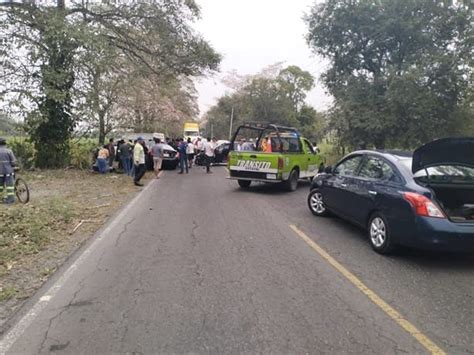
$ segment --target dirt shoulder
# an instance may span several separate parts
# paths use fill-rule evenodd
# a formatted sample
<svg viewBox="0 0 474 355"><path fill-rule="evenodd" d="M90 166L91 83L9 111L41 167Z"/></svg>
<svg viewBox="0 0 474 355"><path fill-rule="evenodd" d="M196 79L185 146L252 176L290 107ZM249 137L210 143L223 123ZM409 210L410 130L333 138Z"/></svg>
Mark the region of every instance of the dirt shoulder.
<svg viewBox="0 0 474 355"><path fill-rule="evenodd" d="M86 241L120 208L134 197L141 190L133 185L130 177L117 174L100 175L86 171L66 170L23 173L22 177L27 181L31 191L31 201L26 205L16 204L12 206L0 205L0 326L31 296L66 259ZM151 178L151 173L147 173L146 178Z"/></svg>

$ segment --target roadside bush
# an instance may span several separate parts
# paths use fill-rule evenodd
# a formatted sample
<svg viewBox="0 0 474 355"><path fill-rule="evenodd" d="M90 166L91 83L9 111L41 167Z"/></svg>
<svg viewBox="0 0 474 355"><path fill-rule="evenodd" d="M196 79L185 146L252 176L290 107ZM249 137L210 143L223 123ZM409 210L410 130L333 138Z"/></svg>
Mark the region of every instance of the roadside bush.
<svg viewBox="0 0 474 355"><path fill-rule="evenodd" d="M342 150L340 148L333 144L327 143L321 143L317 145L319 146L320 152L323 157L325 161L325 166L333 165L340 159L344 156L344 153L340 151Z"/></svg>
<svg viewBox="0 0 474 355"><path fill-rule="evenodd" d="M7 142L8 146L14 153L19 165L23 169L30 169L34 167L35 151L33 144L27 139L23 138L13 137L15 138L10 138Z"/></svg>
<svg viewBox="0 0 474 355"><path fill-rule="evenodd" d="M78 141L71 142L70 147L70 166L79 169L90 169L93 161L92 160L93 152L97 146L97 140L87 139L85 138Z"/></svg>

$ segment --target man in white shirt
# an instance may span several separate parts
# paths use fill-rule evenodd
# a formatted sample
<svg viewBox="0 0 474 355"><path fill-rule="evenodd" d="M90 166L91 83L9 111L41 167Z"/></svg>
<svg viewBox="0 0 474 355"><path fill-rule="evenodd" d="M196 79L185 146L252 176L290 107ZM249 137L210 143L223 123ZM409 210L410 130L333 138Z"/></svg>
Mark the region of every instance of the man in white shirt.
<svg viewBox="0 0 474 355"><path fill-rule="evenodd" d="M189 169L190 168L192 168L192 164L194 159L195 151L195 147L191 140L191 138L188 138L187 142L186 153L188 160Z"/></svg>
<svg viewBox="0 0 474 355"><path fill-rule="evenodd" d="M215 148L216 144L216 140L214 137L213 139L207 138L207 141L203 143L203 148L205 156L206 172L208 173L212 173L210 170L210 165L214 157Z"/></svg>

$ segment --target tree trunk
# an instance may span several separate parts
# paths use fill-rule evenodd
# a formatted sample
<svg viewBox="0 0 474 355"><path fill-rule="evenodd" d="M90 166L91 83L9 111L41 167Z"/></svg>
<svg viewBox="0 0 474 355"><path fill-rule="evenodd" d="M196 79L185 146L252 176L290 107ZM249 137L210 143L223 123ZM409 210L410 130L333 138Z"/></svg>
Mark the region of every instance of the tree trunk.
<svg viewBox="0 0 474 355"><path fill-rule="evenodd" d="M98 112L99 124L99 143L100 145L104 145L105 143L105 116L103 112L101 111Z"/></svg>

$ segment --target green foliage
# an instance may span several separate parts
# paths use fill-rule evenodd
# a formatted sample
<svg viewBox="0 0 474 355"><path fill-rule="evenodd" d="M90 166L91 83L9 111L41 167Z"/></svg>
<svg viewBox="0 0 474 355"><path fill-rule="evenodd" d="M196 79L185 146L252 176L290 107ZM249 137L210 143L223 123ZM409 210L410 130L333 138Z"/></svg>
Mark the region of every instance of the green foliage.
<svg viewBox="0 0 474 355"><path fill-rule="evenodd" d="M30 169L34 166L35 158L35 151L34 146L28 139L22 138L12 138L7 141L8 146L14 153L19 165L23 169Z"/></svg>
<svg viewBox="0 0 474 355"><path fill-rule="evenodd" d="M71 142L70 160L69 165L75 168L84 170L86 169L90 169L92 164L92 154L95 148L97 148L97 141L90 139L82 139L75 142Z"/></svg>
<svg viewBox="0 0 474 355"><path fill-rule="evenodd" d="M16 131L16 123L12 120L8 119L7 116L3 116L0 112L0 135L12 135L17 132Z"/></svg>
<svg viewBox="0 0 474 355"><path fill-rule="evenodd" d="M227 138L229 134L230 118L233 108L234 116L233 124L234 129L239 125L248 121L273 123L300 128L303 134L313 141L319 141L323 136L325 128L325 117L313 108L304 104L307 92L314 86L314 80L311 74L294 65L281 70L276 77L257 76L252 78L248 83L231 95L227 95L220 98L215 106L210 109L207 114L207 132L210 132L211 124L215 136L222 138Z"/></svg>
<svg viewBox="0 0 474 355"><path fill-rule="evenodd" d="M134 95L124 89L132 78L149 79L165 87L169 83L179 83L181 89L185 86L183 78L202 75L217 69L221 58L205 40L192 29L191 24L199 15L199 8L194 1L147 0L138 2L58 2L56 6L41 2L29 2L21 6L7 7L0 25L0 62L5 63L0 74L7 84L0 93L9 92L8 99L12 106L19 105L22 112L26 112L30 136L37 152L35 158L37 167L64 167L69 161L70 148L69 142L78 121L85 120L98 130L100 141L114 127L111 117L112 111L121 112L126 110L128 98ZM169 99L176 97L160 95L161 107L170 107L179 113L191 106L185 95L180 95L178 100ZM149 116L151 110L143 104L137 116ZM21 52L23 60L18 60L15 56ZM193 92L187 88L178 92ZM116 107L120 100L124 106Z"/></svg>
<svg viewBox="0 0 474 355"><path fill-rule="evenodd" d="M318 53L330 60L330 66L323 77L324 82L336 101L330 115L330 126L343 144L352 147L372 147L383 148L388 145L400 148L409 148L437 137L461 133L472 118L467 109L470 105L468 101L469 78L472 78L473 30L469 22L469 13L464 6L447 5L440 1L410 0L383 0L375 2L366 0L347 1L339 0L329 0L315 6L307 19L309 28L308 43Z"/></svg>

